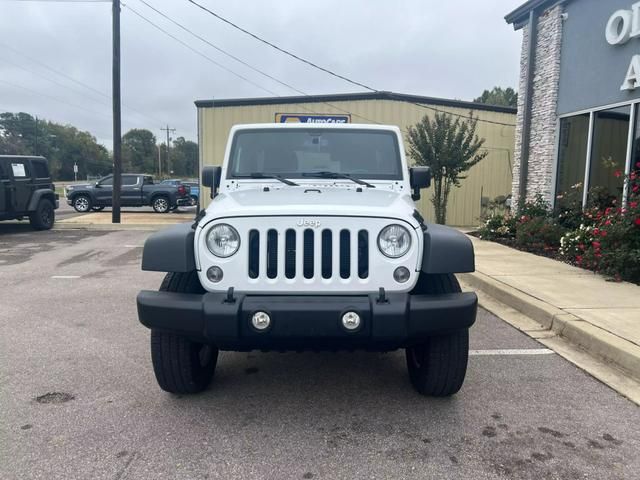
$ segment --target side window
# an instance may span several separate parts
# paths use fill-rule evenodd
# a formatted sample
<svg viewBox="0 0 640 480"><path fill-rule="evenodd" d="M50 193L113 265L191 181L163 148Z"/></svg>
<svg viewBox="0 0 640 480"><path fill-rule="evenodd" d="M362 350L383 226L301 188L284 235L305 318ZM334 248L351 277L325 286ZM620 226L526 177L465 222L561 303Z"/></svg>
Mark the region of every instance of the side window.
<svg viewBox="0 0 640 480"><path fill-rule="evenodd" d="M29 174L28 169L26 164L22 162L18 162L14 163L12 161L11 166L11 167L14 178L24 178L28 176Z"/></svg>
<svg viewBox="0 0 640 480"><path fill-rule="evenodd" d="M9 176L6 163L0 162L0 180L5 180L9 179Z"/></svg>
<svg viewBox="0 0 640 480"><path fill-rule="evenodd" d="M99 182L101 186L112 186L113 182L112 176L107 178Z"/></svg>
<svg viewBox="0 0 640 480"><path fill-rule="evenodd" d="M154 178L150 177L146 176L145 178L144 176L144 185L152 185L154 184L153 179Z"/></svg>
<svg viewBox="0 0 640 480"><path fill-rule="evenodd" d="M35 175L36 178L49 178L49 173L48 168L46 163L42 161L34 160L33 162L32 160L32 165Z"/></svg>
<svg viewBox="0 0 640 480"><path fill-rule="evenodd" d="M122 178L122 186L132 186L137 184L138 182L138 176L136 175L123 175Z"/></svg>

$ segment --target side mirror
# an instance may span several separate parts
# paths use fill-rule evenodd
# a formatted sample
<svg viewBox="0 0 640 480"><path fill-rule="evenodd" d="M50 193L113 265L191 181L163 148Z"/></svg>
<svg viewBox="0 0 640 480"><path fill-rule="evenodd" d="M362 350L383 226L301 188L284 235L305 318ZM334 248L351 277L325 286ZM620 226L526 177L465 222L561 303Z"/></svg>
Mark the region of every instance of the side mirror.
<svg viewBox="0 0 640 480"><path fill-rule="evenodd" d="M95 182L95 188L100 188L101 186L99 182Z"/></svg>
<svg viewBox="0 0 640 480"><path fill-rule="evenodd" d="M428 188L431 183L431 171L429 167L413 167L409 169L410 179L410 185L413 191L412 198L415 201L420 199L420 190L424 188Z"/></svg>
<svg viewBox="0 0 640 480"><path fill-rule="evenodd" d="M211 193L210 197L213 198L215 197L220 184L221 178L222 168L219 166L205 166L202 171L202 185L211 189Z"/></svg>

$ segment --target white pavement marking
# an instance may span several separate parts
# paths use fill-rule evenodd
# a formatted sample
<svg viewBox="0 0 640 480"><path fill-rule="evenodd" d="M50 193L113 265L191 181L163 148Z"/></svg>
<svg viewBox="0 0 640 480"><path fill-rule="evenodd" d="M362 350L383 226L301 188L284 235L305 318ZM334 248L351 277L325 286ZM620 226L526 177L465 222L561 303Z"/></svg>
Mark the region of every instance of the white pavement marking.
<svg viewBox="0 0 640 480"><path fill-rule="evenodd" d="M538 348L536 349L504 349L482 350L470 350L469 353L470 356L489 356L512 355L543 355L552 354L556 353L552 350L544 348Z"/></svg>
<svg viewBox="0 0 640 480"><path fill-rule="evenodd" d="M81 277L78 275L54 275L50 277L53 279L76 279Z"/></svg>
<svg viewBox="0 0 640 480"><path fill-rule="evenodd" d="M143 246L141 245L129 245L125 244L124 247L127 248L143 248Z"/></svg>

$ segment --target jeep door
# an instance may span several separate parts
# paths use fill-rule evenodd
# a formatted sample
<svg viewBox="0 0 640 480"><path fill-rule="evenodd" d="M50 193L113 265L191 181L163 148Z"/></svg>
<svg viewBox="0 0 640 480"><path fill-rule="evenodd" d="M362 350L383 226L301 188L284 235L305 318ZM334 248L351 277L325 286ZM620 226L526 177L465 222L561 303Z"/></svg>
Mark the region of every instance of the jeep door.
<svg viewBox="0 0 640 480"><path fill-rule="evenodd" d="M93 190L94 194L94 200L97 205L111 205L112 199L113 179L111 175L102 179L98 182Z"/></svg>
<svg viewBox="0 0 640 480"><path fill-rule="evenodd" d="M10 202L9 194L10 196L10 187L11 187L8 170L8 164L0 159L0 219L4 214L5 216L9 210Z"/></svg>
<svg viewBox="0 0 640 480"><path fill-rule="evenodd" d="M15 212L26 212L28 207L33 187L33 182L31 176L30 165L27 159L15 158L17 159L11 159L9 163L10 173L9 171L10 176L13 180L13 191L14 193L11 206Z"/></svg>

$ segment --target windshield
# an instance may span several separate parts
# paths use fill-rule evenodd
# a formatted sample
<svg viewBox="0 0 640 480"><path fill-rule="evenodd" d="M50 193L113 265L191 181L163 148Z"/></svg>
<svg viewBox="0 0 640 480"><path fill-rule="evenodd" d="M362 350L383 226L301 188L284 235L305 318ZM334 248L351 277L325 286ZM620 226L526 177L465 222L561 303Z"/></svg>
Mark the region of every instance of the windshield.
<svg viewBox="0 0 640 480"><path fill-rule="evenodd" d="M309 173L320 172L330 172L368 179L402 180L402 173L400 156L396 135L391 131L322 129L271 129L244 130L237 132L233 141L227 173L228 178L249 177L254 174L275 175L287 178L309 178Z"/></svg>

